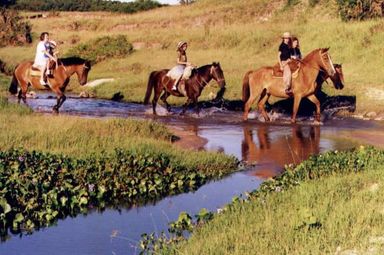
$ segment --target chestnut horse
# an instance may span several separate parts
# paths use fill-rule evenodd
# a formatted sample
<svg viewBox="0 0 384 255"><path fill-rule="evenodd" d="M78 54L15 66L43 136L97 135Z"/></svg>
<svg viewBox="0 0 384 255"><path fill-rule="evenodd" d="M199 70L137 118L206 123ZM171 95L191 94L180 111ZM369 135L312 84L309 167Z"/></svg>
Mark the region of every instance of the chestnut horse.
<svg viewBox="0 0 384 255"><path fill-rule="evenodd" d="M153 88L154 92L154 96L152 102L153 110L153 114L156 115L156 105L159 98L165 103L168 111L170 110L170 106L166 100L171 95L179 97L187 96L188 98L183 108L182 114L184 114L188 107L192 102L195 106L198 113L199 109L197 103L199 97L204 87L213 79L217 82L220 87L220 89L216 96L216 99L222 99L225 91L225 80L223 72L219 63L213 63L209 65L205 65L193 70L189 79L180 81L178 86L180 91L183 82L185 89L185 95L178 91L171 90L175 80L167 76L169 69L165 69L151 72L148 82L146 94L144 100L144 104L148 104L151 94Z"/></svg>
<svg viewBox="0 0 384 255"><path fill-rule="evenodd" d="M20 90L18 94L18 103L22 99L25 104L26 102L26 95L28 87L31 86L36 89L50 89L57 94L57 104L53 108L53 113L58 113L59 109L66 99L64 92L70 80L70 76L76 73L80 84L83 85L87 83L88 74L91 68L90 62L81 58L75 57L71 57L69 58L63 58L58 60L58 66L54 68L52 76L48 77L47 79L49 86L45 87L40 84L40 71L33 71L31 68L34 62L30 61L25 61L19 64L15 69L9 90L10 93L15 94L18 92L18 86L20 86Z"/></svg>
<svg viewBox="0 0 384 255"><path fill-rule="evenodd" d="M319 86L315 83L320 71L323 70L331 77L335 74L336 70L335 69L328 51L330 48L322 48L314 50L307 55L304 59L300 61L301 66L300 67L296 78L292 78L292 88L294 100L291 122L295 123L298 109L302 98L306 97L316 105L315 124L320 124L320 103L315 94ZM251 106L258 97L259 99L258 104L258 108L266 121L270 120L264 106L271 95L282 98L290 98L285 92L282 79L273 75L273 67L262 67L254 71L248 71L243 78L243 102L245 103L244 108L243 119L247 120L249 111Z"/></svg>

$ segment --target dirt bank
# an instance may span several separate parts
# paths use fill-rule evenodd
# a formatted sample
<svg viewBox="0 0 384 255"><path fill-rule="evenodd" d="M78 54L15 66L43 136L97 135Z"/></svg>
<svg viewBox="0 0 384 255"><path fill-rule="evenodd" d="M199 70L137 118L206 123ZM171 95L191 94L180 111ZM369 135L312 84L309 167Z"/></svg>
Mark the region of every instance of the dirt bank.
<svg viewBox="0 0 384 255"><path fill-rule="evenodd" d="M196 150L200 150L204 149L205 144L208 142L207 139L201 138L203 137L198 136L197 132L192 129L188 127L181 128L181 127L172 126L168 126L168 127L171 131L176 137L176 138L173 142L173 144L180 148L185 149Z"/></svg>

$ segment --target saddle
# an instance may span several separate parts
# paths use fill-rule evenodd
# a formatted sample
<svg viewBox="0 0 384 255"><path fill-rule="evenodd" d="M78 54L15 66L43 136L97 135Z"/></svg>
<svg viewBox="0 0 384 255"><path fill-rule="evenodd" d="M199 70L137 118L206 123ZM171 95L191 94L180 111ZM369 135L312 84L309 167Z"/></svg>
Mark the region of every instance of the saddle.
<svg viewBox="0 0 384 255"><path fill-rule="evenodd" d="M56 62L52 60L49 60L48 65L48 77L52 78L53 76L53 71L56 67ZM41 76L41 70L32 65L30 69L30 75L33 76Z"/></svg>
<svg viewBox="0 0 384 255"><path fill-rule="evenodd" d="M296 78L298 76L298 72L300 69L301 65L299 61L293 60L288 63L288 64L292 73L292 78ZM283 72L280 68L280 64L278 63L272 67L273 72L273 76L276 78L282 78L283 76Z"/></svg>
<svg viewBox="0 0 384 255"><path fill-rule="evenodd" d="M33 76L39 76L39 77L41 76L41 72L40 69L37 68L32 65L30 69L30 75Z"/></svg>

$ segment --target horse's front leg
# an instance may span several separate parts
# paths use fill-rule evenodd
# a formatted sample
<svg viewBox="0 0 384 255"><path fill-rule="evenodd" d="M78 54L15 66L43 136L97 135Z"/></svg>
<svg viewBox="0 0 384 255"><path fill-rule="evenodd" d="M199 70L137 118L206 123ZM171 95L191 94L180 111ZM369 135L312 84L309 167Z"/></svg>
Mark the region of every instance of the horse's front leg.
<svg viewBox="0 0 384 255"><path fill-rule="evenodd" d="M66 99L66 96L63 94L59 95L57 97L57 103L53 108L53 112L55 113L59 113L59 109L62 105Z"/></svg>
<svg viewBox="0 0 384 255"><path fill-rule="evenodd" d="M293 110L292 112L291 123L296 123L296 118L300 103L302 98L301 95L295 95L294 98Z"/></svg>
<svg viewBox="0 0 384 255"><path fill-rule="evenodd" d="M316 107L315 119L314 123L315 125L319 125L321 122L321 114L320 103L316 96L315 95L311 95L307 97L310 101L314 103Z"/></svg>

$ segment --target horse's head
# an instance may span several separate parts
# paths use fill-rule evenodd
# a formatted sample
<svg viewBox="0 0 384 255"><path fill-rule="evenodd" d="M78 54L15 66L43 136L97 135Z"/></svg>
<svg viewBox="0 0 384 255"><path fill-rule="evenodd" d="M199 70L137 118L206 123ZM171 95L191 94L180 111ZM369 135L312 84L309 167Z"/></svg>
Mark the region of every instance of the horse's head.
<svg viewBox="0 0 384 255"><path fill-rule="evenodd" d="M64 58L60 59L60 63L62 63L64 67L65 71L65 73L69 76L70 76L75 73L77 74L78 80L80 84L81 85L85 85L87 82L88 74L91 68L91 64L90 61L83 59L79 57L67 57L69 58Z"/></svg>
<svg viewBox="0 0 384 255"><path fill-rule="evenodd" d="M334 64L335 74L332 76L330 76L330 80L331 79L333 83L335 88L338 89L343 89L344 87L344 79L342 69L342 65L340 64Z"/></svg>
<svg viewBox="0 0 384 255"><path fill-rule="evenodd" d="M216 99L222 99L223 96L225 92L225 88L226 84L223 71L221 68L220 63L213 62L211 66L210 73L213 79L219 84L220 88L219 92L217 94Z"/></svg>
<svg viewBox="0 0 384 255"><path fill-rule="evenodd" d="M319 64L320 68L321 68L327 72L329 76L333 76L336 72L336 71L332 62L331 57L328 51L329 51L329 48L322 48L320 49L319 50L320 60L318 64Z"/></svg>
<svg viewBox="0 0 384 255"><path fill-rule="evenodd" d="M86 60L79 68L79 71L77 71L78 78L80 85L85 85L87 82L88 74L91 69L91 65L90 61Z"/></svg>

